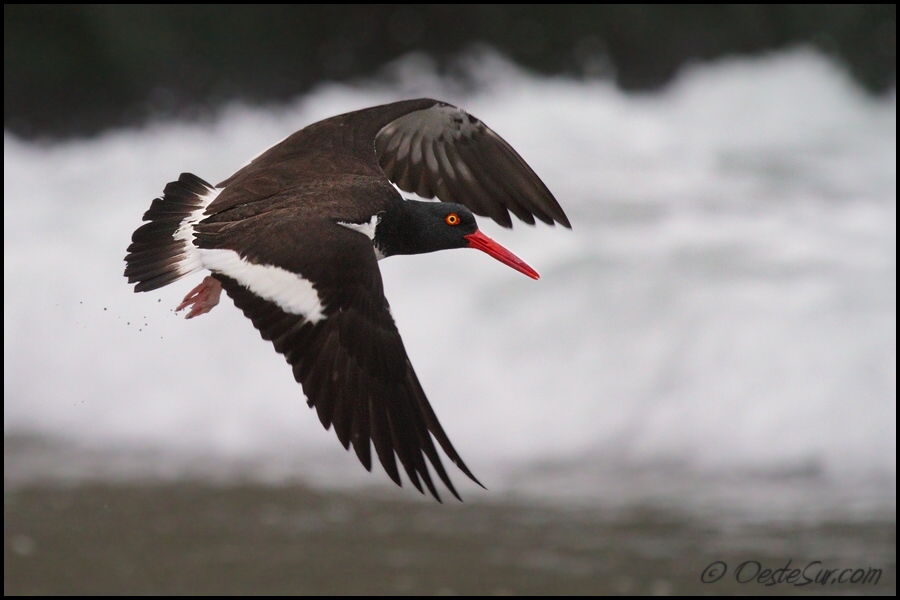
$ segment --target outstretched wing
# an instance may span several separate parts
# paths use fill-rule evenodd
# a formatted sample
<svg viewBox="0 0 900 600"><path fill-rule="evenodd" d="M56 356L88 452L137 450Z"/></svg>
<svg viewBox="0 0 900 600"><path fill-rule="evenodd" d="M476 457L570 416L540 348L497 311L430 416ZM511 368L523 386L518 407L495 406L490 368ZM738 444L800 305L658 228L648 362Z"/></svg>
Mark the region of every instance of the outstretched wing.
<svg viewBox="0 0 900 600"><path fill-rule="evenodd" d="M442 201L464 204L477 215L488 216L504 227L512 227L509 211L523 221L533 225L536 218L548 224L556 222L570 228L570 223L555 198L536 174L510 145L481 121L463 110L444 103L437 103L432 107L411 112L390 122L379 131L375 141L379 164L390 180L403 190L427 198L437 197Z"/></svg>
<svg viewBox="0 0 900 600"><path fill-rule="evenodd" d="M196 229L196 243L205 254L204 261L238 307L293 368L293 373L326 429L333 427L344 448L352 446L366 470L371 470L371 444L390 479L401 485L396 459L400 462L414 486L424 493L423 484L440 501L427 463L456 498L460 498L443 466L433 439L463 472L481 486L458 455L441 426L415 374L389 309L371 241L364 235L331 222L299 222L276 210L238 221L201 222ZM247 247L239 242L244 235L260 236L260 231L278 244L255 244L253 255L240 256L228 247ZM318 233L315 239L321 239L326 228L328 243L312 250L308 245L315 229Z"/></svg>

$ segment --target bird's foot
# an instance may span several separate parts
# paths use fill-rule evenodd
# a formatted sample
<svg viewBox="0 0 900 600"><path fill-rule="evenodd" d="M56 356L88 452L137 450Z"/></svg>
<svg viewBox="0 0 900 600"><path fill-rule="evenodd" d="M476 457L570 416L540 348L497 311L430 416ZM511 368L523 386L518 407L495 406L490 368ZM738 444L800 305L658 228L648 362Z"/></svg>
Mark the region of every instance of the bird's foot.
<svg viewBox="0 0 900 600"><path fill-rule="evenodd" d="M190 319L208 312L219 303L222 287L218 280L211 276L207 276L201 283L188 293L176 309L176 313L190 306L190 310L185 318Z"/></svg>

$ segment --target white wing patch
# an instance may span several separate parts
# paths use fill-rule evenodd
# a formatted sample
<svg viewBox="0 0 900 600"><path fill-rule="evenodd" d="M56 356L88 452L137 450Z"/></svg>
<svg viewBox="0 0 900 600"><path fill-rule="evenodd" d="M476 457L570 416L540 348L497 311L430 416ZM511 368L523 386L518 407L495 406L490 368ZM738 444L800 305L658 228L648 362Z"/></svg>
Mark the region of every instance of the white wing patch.
<svg viewBox="0 0 900 600"><path fill-rule="evenodd" d="M300 275L275 266L255 264L244 259L235 251L226 249L201 249L194 244L194 227L205 218L205 210L215 200L222 190L218 188L209 188L207 193L200 197L202 204L183 220L173 237L183 242L188 256L178 265L179 274L185 275L199 270L205 269L228 276L255 294L278 305L284 311L293 314L301 315L310 322L316 323L326 318L324 313L325 309L313 284Z"/></svg>
<svg viewBox="0 0 900 600"><path fill-rule="evenodd" d="M255 264L244 259L235 251L226 249L197 249L202 267L227 276L233 279L256 295L274 303L286 312L303 316L307 320L314 324L326 318L323 305L314 284L300 275L276 266Z"/></svg>
<svg viewBox="0 0 900 600"><path fill-rule="evenodd" d="M182 276L199 270L203 268L202 260L194 243L194 226L203 219L205 210L217 197L224 188L208 188L208 192L200 197L202 204L183 220L179 228L173 235L174 239L183 241L187 256L178 264L178 271Z"/></svg>

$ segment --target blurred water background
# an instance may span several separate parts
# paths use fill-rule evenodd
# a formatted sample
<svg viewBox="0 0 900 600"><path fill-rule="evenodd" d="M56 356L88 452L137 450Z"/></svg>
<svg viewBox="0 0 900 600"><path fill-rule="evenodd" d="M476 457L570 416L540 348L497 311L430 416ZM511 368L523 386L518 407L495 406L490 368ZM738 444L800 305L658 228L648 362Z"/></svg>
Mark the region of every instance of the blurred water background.
<svg viewBox="0 0 900 600"><path fill-rule="evenodd" d="M295 99L270 107L233 101L204 119L162 118L81 138L35 139L7 130L4 135L4 282L5 592L10 593L436 593L808 593L810 586L738 583L734 568L749 560L773 569L822 561L825 568L882 569L878 583L831 582L817 592L894 594L896 583L896 91L870 94L839 64L809 46L752 57L731 57L684 67L655 93L626 93L609 78L535 73L484 47L460 54L451 75L425 53L403 55L371 76L317 84ZM318 422L282 360L228 301L205 317L188 323L171 311L196 280L137 295L122 277L124 250L151 200L183 170L219 182L260 150L317 119L379 103L420 95L460 104L500 133L534 168L567 211L574 229L517 226L510 232L481 220L482 229L534 266L543 277L534 282L477 253L460 251L385 260L380 264L392 310L420 379L453 444L489 491L454 477L466 504L433 505L410 488L395 489L379 467L369 475ZM704 569L720 559L730 567L721 581L702 583Z"/></svg>

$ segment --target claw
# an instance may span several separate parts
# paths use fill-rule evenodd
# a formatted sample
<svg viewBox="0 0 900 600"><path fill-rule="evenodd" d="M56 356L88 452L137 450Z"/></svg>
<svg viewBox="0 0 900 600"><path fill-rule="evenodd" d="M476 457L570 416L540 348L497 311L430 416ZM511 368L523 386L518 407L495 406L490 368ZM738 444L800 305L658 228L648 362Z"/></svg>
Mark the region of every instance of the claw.
<svg viewBox="0 0 900 600"><path fill-rule="evenodd" d="M219 303L220 297L222 290L221 284L213 276L207 276L201 283L188 293L176 309L176 313L188 307L191 307L185 318L190 319L208 312Z"/></svg>

